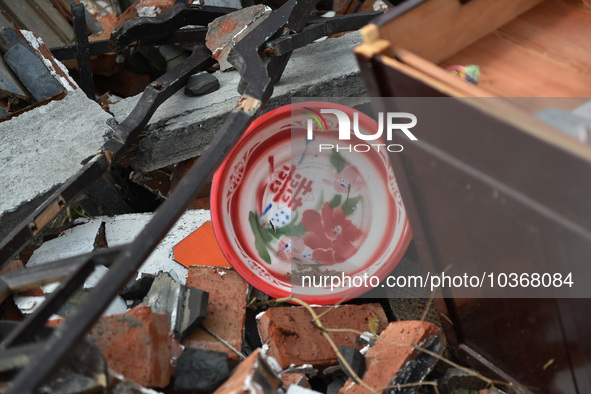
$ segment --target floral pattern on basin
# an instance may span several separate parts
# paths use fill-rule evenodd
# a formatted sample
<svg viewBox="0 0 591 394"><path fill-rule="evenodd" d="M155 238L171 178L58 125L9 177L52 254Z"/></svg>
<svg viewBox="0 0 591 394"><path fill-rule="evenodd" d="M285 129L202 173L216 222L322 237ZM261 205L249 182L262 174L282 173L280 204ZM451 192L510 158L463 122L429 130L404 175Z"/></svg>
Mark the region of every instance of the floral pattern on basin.
<svg viewBox="0 0 591 394"><path fill-rule="evenodd" d="M313 303L324 304L350 297L351 289L308 289L301 295L299 286L302 272L312 272L319 275L341 273L352 276L373 275L384 277L400 260L410 240L410 229L386 150L360 153L339 149L338 126L334 119L326 118L326 128L315 134L313 140L306 139L307 116L297 111L298 106L292 105L268 112L253 123L215 175L212 187L212 221L217 239L222 250L233 267L255 287L275 297L281 297L294 294ZM360 117L362 129L371 130L378 126L364 115ZM350 108L331 103L315 103L306 106L321 105L351 112ZM352 143L364 143L360 140L354 140L352 135Z"/></svg>
<svg viewBox="0 0 591 394"><path fill-rule="evenodd" d="M268 197L271 201L263 204L264 212L249 211L249 223L254 236L254 245L260 258L268 264L272 264L272 255L276 255L280 262L330 265L344 262L355 254L364 233L347 217L354 213L362 199L362 195L351 195L352 190L359 191L365 184L354 167L348 165L345 159L337 152L333 150L330 157L330 163L333 168L329 171L330 179L324 178L321 186L330 185L334 189L329 201L320 200L319 209L313 209L297 210L303 206L302 197L312 190L314 182L296 174L293 180L291 171L295 171L296 166L285 166L271 182L270 193ZM302 193L298 193L298 186L303 183L305 188ZM331 193L330 188L323 188L323 196L325 191ZM293 195L298 200L292 205ZM292 212L292 206L296 207L296 212Z"/></svg>

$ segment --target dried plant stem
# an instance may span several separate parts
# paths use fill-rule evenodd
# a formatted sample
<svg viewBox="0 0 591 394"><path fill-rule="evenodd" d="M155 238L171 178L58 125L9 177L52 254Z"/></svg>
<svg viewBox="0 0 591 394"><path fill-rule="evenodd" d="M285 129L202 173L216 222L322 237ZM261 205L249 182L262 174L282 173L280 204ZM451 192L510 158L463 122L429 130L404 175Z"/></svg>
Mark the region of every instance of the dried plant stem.
<svg viewBox="0 0 591 394"><path fill-rule="evenodd" d="M412 347L417 350L425 353L453 367L461 370L480 379L493 387L495 384L507 386L512 386L512 383L487 378L476 371L462 366L438 354L420 346L411 343L409 344L399 343L380 338L378 335L372 334L369 336L378 341L382 341L391 345L399 347ZM354 333L358 335L367 335L369 334L352 329L331 329L329 328L325 331L334 332L343 332Z"/></svg>
<svg viewBox="0 0 591 394"><path fill-rule="evenodd" d="M307 303L299 299L292 297L285 298L276 300L279 302L291 302L296 303L302 306L310 313L313 318L312 322L320 329L322 334L329 343L335 352L338 358L340 359L354 381L361 385L370 392L374 394L378 394L379 392L371 387L366 383L362 381L352 368L347 362L338 349L338 346L334 342L332 338L329 333L328 329L324 328L318 316L312 307Z"/></svg>
<svg viewBox="0 0 591 394"><path fill-rule="evenodd" d="M226 340L224 339L207 327L205 325L201 324L201 328L209 334L211 335L219 341L238 355L242 360L246 359L246 356Z"/></svg>
<svg viewBox="0 0 591 394"><path fill-rule="evenodd" d="M298 304L305 308L312 316L311 322L319 328L323 335L328 341L338 357L351 375L355 381L372 393L379 393L387 389L394 388L411 387L425 385L433 386L438 394L437 382L420 382L389 386L378 390L372 388L360 379L343 357L338 348L328 333L334 332L353 333L359 335L369 335L366 333L352 329L325 328L319 319L331 310L325 311L319 316L309 304L304 301L294 297L288 297L256 303L251 301L249 307L256 308L273 304L289 302ZM399 343L380 338L378 335L370 334L375 340L384 342L397 347L411 347L419 351L427 354L451 366L469 374L483 381L493 388L497 385L513 387L523 391L521 387L515 387L512 383L488 378L474 370L462 366L436 353L417 345ZM429 306L433 299L433 293L420 321L423 322L427 315Z"/></svg>

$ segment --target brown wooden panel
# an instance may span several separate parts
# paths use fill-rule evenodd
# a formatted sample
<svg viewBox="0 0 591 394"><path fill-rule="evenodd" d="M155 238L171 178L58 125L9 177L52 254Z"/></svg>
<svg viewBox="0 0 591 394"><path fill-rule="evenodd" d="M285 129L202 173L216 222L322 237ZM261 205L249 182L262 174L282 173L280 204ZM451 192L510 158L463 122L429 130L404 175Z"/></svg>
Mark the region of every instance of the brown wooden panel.
<svg viewBox="0 0 591 394"><path fill-rule="evenodd" d="M375 20L374 24L365 28L364 39L371 37L388 40L395 47L406 48L435 63L442 61L491 32L542 1L543 0L474 0L462 5L459 0L409 0ZM377 30L370 34L369 29Z"/></svg>
<svg viewBox="0 0 591 394"><path fill-rule="evenodd" d="M588 36L591 32L591 9L583 5L577 5L561 0L546 0L540 4L489 35L462 49L442 63L443 68L455 64L478 64L481 69L480 87L498 96L515 97L591 97L591 40Z"/></svg>
<svg viewBox="0 0 591 394"><path fill-rule="evenodd" d="M420 141L411 144L405 136L396 141L406 146L403 153L391 156L422 262L427 269L439 272L452 261L459 270L493 270L509 272L516 266L559 271L567 262L583 269L577 280L591 277L586 259L591 253L591 214L587 207L591 189L587 181L591 176L591 164L589 148L544 129L524 131L518 127L524 120L505 119L506 114L494 115L454 98L453 105L418 105L414 109L402 108L417 115L423 127L414 130ZM591 377L591 353L585 336L591 326L590 300L506 299L467 299L449 298L436 301L441 320L450 344L471 364L488 370L501 378L538 388L538 392L558 393L589 392ZM408 74L378 56L366 58L358 52L362 73L373 72L375 81L370 87L370 96L445 96L447 91L425 83L425 75ZM400 110L401 100L379 99L375 103L379 110ZM479 114L474 120L473 111Z"/></svg>

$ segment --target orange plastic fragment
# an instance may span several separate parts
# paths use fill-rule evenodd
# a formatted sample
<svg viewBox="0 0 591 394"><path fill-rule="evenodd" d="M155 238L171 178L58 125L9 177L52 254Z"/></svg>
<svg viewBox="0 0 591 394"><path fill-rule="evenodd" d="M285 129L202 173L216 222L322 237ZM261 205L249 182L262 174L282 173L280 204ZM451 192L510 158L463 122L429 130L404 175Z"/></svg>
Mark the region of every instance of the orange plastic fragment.
<svg viewBox="0 0 591 394"><path fill-rule="evenodd" d="M176 245L174 247L174 260L179 263L188 268L192 265L196 265L220 267L224 267L231 268L231 267L220 248L214 234L211 222L208 221Z"/></svg>

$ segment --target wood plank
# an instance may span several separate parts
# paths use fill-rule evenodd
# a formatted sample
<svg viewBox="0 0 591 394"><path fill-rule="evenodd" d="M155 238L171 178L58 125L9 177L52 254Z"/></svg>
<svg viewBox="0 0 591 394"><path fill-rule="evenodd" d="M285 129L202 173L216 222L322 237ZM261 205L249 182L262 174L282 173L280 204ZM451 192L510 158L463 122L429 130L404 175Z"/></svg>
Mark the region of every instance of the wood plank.
<svg viewBox="0 0 591 394"><path fill-rule="evenodd" d="M20 29L31 30L43 38L44 43L50 47L54 47L66 45L73 41L74 36L73 29L49 0L0 0L0 11L3 19L9 22L5 26L11 26Z"/></svg>
<svg viewBox="0 0 591 394"><path fill-rule="evenodd" d="M591 97L591 41L588 34L591 29L591 8L568 1L548 0L533 9L446 60L442 64L443 68L453 64L478 64L481 69L480 87L500 96L515 97Z"/></svg>
<svg viewBox="0 0 591 394"><path fill-rule="evenodd" d="M457 0L429 0L402 14L394 8L380 19L379 32L379 37L373 37L390 41L393 47L403 47L432 62L438 63L450 57L462 49L490 33L541 2L542 0L475 0L463 5Z"/></svg>

